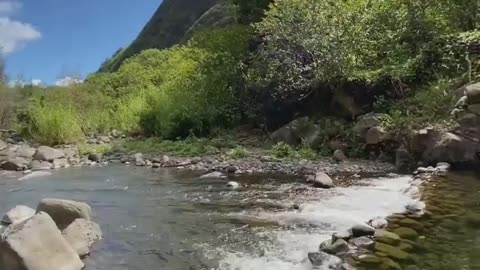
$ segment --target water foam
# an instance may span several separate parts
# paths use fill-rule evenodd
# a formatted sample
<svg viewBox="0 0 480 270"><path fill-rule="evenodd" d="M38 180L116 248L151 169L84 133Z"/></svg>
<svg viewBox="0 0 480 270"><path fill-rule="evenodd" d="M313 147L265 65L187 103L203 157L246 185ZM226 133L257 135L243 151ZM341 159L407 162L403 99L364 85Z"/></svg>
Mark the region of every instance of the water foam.
<svg viewBox="0 0 480 270"><path fill-rule="evenodd" d="M281 225L288 225L281 229L267 229L255 231L255 236L259 241L251 252L236 251L231 248L225 247L220 248L222 258L219 265L219 269L226 270L305 270L313 268L306 258L308 252L318 250L319 243L330 238L333 232L346 230L360 222L365 222L374 217L385 217L393 213L405 211L405 206L414 199L413 189L409 189L412 177L398 176L389 178L372 179L368 181L369 185L344 188L338 188L330 190L320 190L312 196L307 197L307 201L301 205L299 210L292 210L281 212L262 212L256 213L258 218L274 221Z"/></svg>

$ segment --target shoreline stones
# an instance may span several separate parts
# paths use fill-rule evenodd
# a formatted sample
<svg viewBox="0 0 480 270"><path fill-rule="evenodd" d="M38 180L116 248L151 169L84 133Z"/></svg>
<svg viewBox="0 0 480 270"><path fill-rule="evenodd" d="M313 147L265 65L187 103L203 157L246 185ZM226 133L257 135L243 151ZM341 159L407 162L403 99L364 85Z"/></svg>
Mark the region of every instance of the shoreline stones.
<svg viewBox="0 0 480 270"><path fill-rule="evenodd" d="M88 255L94 242L102 238L102 233L98 224L83 218L76 218L80 216L86 216L89 220L91 213L91 208L86 203L55 199L44 199L39 204L37 213L31 208L19 205L7 212L3 218L0 227L0 269L11 270L49 270L53 269L72 270L82 270L84 265L80 258Z"/></svg>
<svg viewBox="0 0 480 270"><path fill-rule="evenodd" d="M318 188L322 188L327 189L331 188L334 186L332 178L325 173L323 172L317 172L315 175L315 176L312 181L314 187Z"/></svg>

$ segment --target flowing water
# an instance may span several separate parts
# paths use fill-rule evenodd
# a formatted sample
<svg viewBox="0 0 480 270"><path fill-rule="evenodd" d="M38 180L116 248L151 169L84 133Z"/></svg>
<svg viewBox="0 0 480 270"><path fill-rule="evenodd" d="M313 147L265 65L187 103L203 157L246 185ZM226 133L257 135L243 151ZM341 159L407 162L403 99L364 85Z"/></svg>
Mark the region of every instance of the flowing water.
<svg viewBox="0 0 480 270"><path fill-rule="evenodd" d="M94 211L94 220L101 225L105 238L96 245L91 256L86 259L87 270L158 269L286 270L301 270L313 268L306 258L309 251L316 251L320 242L329 238L333 232L346 229L358 222L363 222L377 216L384 216L403 211L406 204L412 200L411 194L403 192L409 187L410 177L396 176L359 180L359 186L326 190L310 188L300 179L283 176L252 176L235 178L243 187L232 191L225 187L226 180L199 179L198 175L170 170L155 171L117 166L102 168L76 168L57 171L51 176L36 178L21 182L14 179L0 179L0 213L18 204L35 206L40 199L47 197L63 198L84 201L90 204Z"/></svg>

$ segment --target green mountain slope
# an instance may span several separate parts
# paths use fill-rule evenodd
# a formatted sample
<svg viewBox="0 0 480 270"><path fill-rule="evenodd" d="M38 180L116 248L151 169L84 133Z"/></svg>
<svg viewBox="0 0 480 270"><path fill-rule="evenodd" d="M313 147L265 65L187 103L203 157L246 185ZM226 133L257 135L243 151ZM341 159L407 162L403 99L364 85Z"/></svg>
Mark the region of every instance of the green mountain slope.
<svg viewBox="0 0 480 270"><path fill-rule="evenodd" d="M203 28L206 24L211 25L216 23L223 24L232 19L225 19L224 15L231 12L231 4L226 4L225 0L164 0L151 19L130 46L124 49L118 50L111 58L104 62L100 68L99 72L109 72L116 71L126 59L146 49L155 48L162 49L170 47L183 41L187 35L191 35L192 29ZM217 7L213 8L216 4L220 4Z"/></svg>

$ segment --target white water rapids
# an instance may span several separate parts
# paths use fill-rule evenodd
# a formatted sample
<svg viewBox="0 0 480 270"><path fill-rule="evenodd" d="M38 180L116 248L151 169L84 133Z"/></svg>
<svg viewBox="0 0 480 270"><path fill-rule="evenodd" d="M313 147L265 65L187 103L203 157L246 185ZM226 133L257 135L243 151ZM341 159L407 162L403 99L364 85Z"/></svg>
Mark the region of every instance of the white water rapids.
<svg viewBox="0 0 480 270"><path fill-rule="evenodd" d="M325 240L330 238L333 232L347 230L357 223L364 223L373 217L386 217L391 214L404 211L406 205L413 201L415 189L410 188L411 177L401 176L376 179L369 179L366 186L359 186L321 190L311 197L307 197L305 202L300 205L300 209L275 213L269 212L252 212L246 211L242 214L246 216L253 215L260 219L264 219L284 225L289 225L284 229L273 230L269 229L253 230L256 235L248 238L260 239L258 243L252 243L253 247L252 251L243 252L232 250L228 245L221 247L212 248L212 252L221 253L223 258L220 262L219 269L224 270L309 270L313 268L307 258L308 252L317 251L320 243Z"/></svg>

